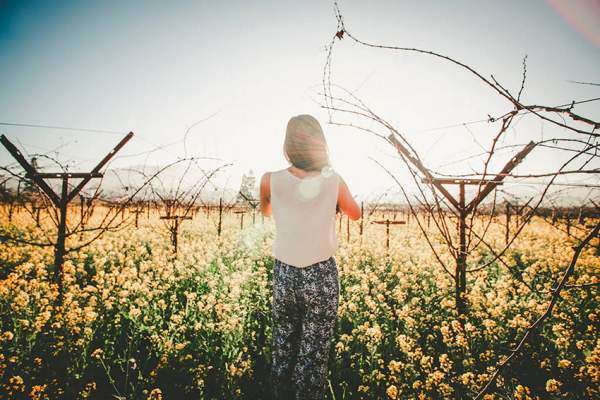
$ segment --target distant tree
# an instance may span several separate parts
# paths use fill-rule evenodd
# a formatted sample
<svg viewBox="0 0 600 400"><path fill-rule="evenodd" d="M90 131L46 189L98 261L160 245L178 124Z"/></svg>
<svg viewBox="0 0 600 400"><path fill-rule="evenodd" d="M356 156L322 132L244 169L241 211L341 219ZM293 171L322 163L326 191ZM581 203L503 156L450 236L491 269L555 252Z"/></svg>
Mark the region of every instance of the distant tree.
<svg viewBox="0 0 600 400"><path fill-rule="evenodd" d="M236 199L239 202L243 202L249 199L256 199L255 193L256 179L252 170L250 170L249 173L242 176L242 180L239 192L238 193Z"/></svg>

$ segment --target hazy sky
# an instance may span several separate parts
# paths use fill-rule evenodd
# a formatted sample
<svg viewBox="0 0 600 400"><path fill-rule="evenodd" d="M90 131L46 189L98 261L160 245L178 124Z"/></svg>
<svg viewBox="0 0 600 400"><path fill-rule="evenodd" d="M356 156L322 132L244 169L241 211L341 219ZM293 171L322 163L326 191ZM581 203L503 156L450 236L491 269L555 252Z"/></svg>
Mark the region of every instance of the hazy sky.
<svg viewBox="0 0 600 400"><path fill-rule="evenodd" d="M176 1L162 2L140 1L0 1L0 122L55 125L136 133L110 167L167 163L185 155L182 139L186 129L194 123L218 113L191 129L186 142L188 155L218 157L233 164L220 177L237 189L243 172L252 169L258 178L266 171L288 166L281 152L286 124L291 115L311 113L321 121L329 144L332 164L359 198L393 187L395 182L369 157L375 158L406 180L406 171L391 147L379 139L354 130L327 125L328 113L317 105L326 56L325 47L337 29L331 1ZM522 98L525 102L557 105L600 96L599 86L573 84L570 80L600 83L600 1L570 2L530 0L526 1L339 1L348 29L363 41L428 49L446 54L474 67L485 76L493 75L516 94L520 84L523 56L527 54L527 84ZM469 74L441 60L422 55L364 48L346 38L335 43L331 79L359 95L371 108L403 131L429 166L448 173L480 171L481 159L455 162L488 146L498 125L485 123L435 130L428 129L478 120L509 111L510 106ZM74 162L73 170L87 170L120 140L120 135L0 126L0 130L29 153L42 153L59 148L59 159ZM507 143L525 143L555 129L526 116L506 138ZM562 157L551 152L537 151L518 168L520 173L551 170ZM576 111L596 120L600 119L600 101L577 106ZM500 168L510 157L510 152L500 153L493 167ZM13 159L0 147L0 164L5 165ZM135 155L172 142L178 143L148 154ZM598 176L571 180L598 184Z"/></svg>

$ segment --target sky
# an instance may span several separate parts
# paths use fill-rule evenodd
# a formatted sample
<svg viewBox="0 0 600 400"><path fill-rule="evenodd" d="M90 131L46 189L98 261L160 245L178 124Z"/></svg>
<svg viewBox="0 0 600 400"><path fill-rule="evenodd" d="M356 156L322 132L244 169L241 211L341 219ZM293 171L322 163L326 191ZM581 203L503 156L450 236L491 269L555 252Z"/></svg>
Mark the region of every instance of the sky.
<svg viewBox="0 0 600 400"><path fill-rule="evenodd" d="M410 176L392 147L380 139L355 129L330 125L328 112L320 106L326 47L337 30L331 1L101 1L0 1L0 123L34 124L111 131L106 133L0 125L0 130L27 154L46 153L69 165L70 171L88 171L130 130L135 135L112 160L110 169L138 168L145 165L163 165L186 156L212 158L200 161L207 168L227 164L214 181L235 191L239 188L242 174L252 170L258 181L264 172L288 167L282 149L287 120L297 114L312 114L323 124L333 167L344 179L357 199L369 199L398 188L396 182L377 162L381 163L403 184L410 186ZM521 83L523 57L527 54L527 78L522 100L530 104L558 105L600 96L599 86L576 84L571 81L600 83L600 1L529 0L524 1L339 1L347 29L362 41L434 50L468 64L487 77L491 75L516 94ZM353 92L406 136L428 167L445 174L481 172L482 157L463 160L489 146L499 123L480 122L463 126L463 122L479 121L511 111L510 105L466 71L432 56L367 48L344 38L335 42L332 54L332 81ZM522 118L503 140L502 145L520 145L552 135L565 138L569 134L529 116ZM515 170L521 174L553 171L568 155L538 148ZM541 189L539 180L506 182L504 189L520 196ZM597 188L563 187L564 196L585 200L600 195ZM600 101L578 105L575 111L595 120L600 120ZM491 170L499 170L519 146L498 152L491 164ZM600 185L597 175L570 177L560 182ZM7 165L14 160L0 147L0 165Z"/></svg>

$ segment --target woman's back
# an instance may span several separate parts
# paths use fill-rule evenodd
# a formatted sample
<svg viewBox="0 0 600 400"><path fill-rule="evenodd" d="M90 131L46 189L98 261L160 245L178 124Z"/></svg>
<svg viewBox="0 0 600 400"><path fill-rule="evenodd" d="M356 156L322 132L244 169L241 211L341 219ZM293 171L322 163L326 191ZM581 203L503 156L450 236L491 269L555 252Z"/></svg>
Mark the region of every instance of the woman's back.
<svg viewBox="0 0 600 400"><path fill-rule="evenodd" d="M276 235L273 244L274 257L287 264L299 267L305 267L327 259L335 253L338 245L335 229L335 218L340 178L336 172L330 170L315 176L300 178L294 175L287 169L283 169L270 173L270 188L272 211L276 227Z"/></svg>

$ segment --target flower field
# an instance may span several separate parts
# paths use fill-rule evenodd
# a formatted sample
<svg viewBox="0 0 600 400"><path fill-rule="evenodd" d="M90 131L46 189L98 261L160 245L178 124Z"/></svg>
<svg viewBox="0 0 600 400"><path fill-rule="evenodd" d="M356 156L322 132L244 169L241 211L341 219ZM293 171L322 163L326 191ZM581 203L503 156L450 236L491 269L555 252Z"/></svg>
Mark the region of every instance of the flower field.
<svg viewBox="0 0 600 400"><path fill-rule="evenodd" d="M168 235L157 216L142 220L139 227L109 232L78 252L70 253L64 267L64 305L53 308L58 288L50 282L49 267L53 261L53 248L2 243L0 247L0 399L268 399L271 331L271 289L273 221L258 217L241 231L238 216L227 215L220 239L217 235L213 218L202 213L181 225L178 255L173 254ZM335 256L340 273L341 291L338 323L330 354L329 399L471 399L487 381L498 363L512 351L530 324L546 310L554 286L571 260L576 241L537 216L521 233L501 261L468 275L467 290L468 313L464 322L458 320L454 305L454 283L440 266L415 222L391 228L390 249L386 251L385 226L365 223L362 237L357 222L351 222L350 242L346 241L346 218L339 234L340 246ZM600 397L599 286L588 284L599 281L600 263L597 238L582 252L568 285L587 285L564 290L551 316L500 376L496 388L486 399L588 399ZM14 234L43 235L28 215L17 214L10 225L5 219L1 228ZM486 233L487 241L500 250L504 244L504 227L497 221ZM474 267L491 256L483 245L472 252L467 262ZM431 227L431 238L448 266L454 263ZM68 245L76 245L79 237L70 239Z"/></svg>

